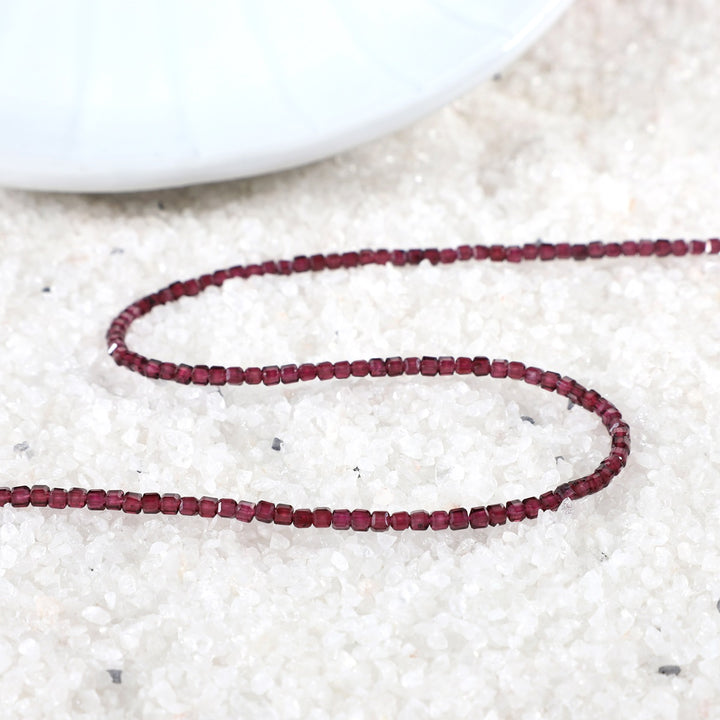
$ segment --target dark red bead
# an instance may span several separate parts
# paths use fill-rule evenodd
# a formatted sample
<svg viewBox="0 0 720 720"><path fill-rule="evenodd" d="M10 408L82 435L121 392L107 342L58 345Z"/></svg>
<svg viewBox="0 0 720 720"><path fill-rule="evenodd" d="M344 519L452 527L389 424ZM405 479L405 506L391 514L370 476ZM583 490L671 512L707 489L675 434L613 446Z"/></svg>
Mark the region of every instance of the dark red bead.
<svg viewBox="0 0 720 720"><path fill-rule="evenodd" d="M188 296L192 296L197 295L200 291L199 282L195 279L191 279L184 282L184 295Z"/></svg>
<svg viewBox="0 0 720 720"><path fill-rule="evenodd" d="M589 256L589 251L587 245L578 243L579 244L572 244L570 250L571 255L572 259L579 261L586 260Z"/></svg>
<svg viewBox="0 0 720 720"><path fill-rule="evenodd" d="M327 528L331 526L332 522L332 511L326 507L321 507L313 509L313 525L317 528Z"/></svg>
<svg viewBox="0 0 720 720"><path fill-rule="evenodd" d="M637 242L633 241L623 241L620 246L621 248L621 253L626 256L633 256L637 254L639 250Z"/></svg>
<svg viewBox="0 0 720 720"><path fill-rule="evenodd" d="M368 531L371 525L371 514L368 510L360 509L356 509L351 512L351 516L350 520L352 529L356 531L362 531L360 532Z"/></svg>
<svg viewBox="0 0 720 720"><path fill-rule="evenodd" d="M542 243L539 248L539 256L542 261L548 261L554 259L556 256L556 248L553 244Z"/></svg>
<svg viewBox="0 0 720 720"><path fill-rule="evenodd" d="M477 245L473 247L474 253L474 258L477 260L486 260L489 256L489 247L482 245Z"/></svg>
<svg viewBox="0 0 720 720"><path fill-rule="evenodd" d="M593 411L597 402L600 398L600 395L594 390L586 390L580 399L580 403L585 410Z"/></svg>
<svg viewBox="0 0 720 720"><path fill-rule="evenodd" d="M471 509L468 516L470 528L477 529L488 527L489 522L489 517L485 507L481 506L482 507L475 507Z"/></svg>
<svg viewBox="0 0 720 720"><path fill-rule="evenodd" d="M87 508L91 510L104 510L105 508L106 491L101 489L92 489L87 492L86 503Z"/></svg>
<svg viewBox="0 0 720 720"><path fill-rule="evenodd" d="M601 258L605 255L605 251L604 244L600 241L593 241L588 244L587 248L587 252L589 257L594 259Z"/></svg>
<svg viewBox="0 0 720 720"><path fill-rule="evenodd" d="M554 491L549 491L540 495L538 499L541 507L543 511L554 511L559 507L561 499Z"/></svg>
<svg viewBox="0 0 720 720"><path fill-rule="evenodd" d="M320 271L326 268L326 264L325 257L321 254L315 254L310 257L310 267L312 271Z"/></svg>
<svg viewBox="0 0 720 720"><path fill-rule="evenodd" d="M525 369L524 377L524 381L529 384L534 385L539 385L542 379L543 371L539 368L531 366Z"/></svg>
<svg viewBox="0 0 720 720"><path fill-rule="evenodd" d="M512 522L518 522L524 519L526 517L524 503L519 500L511 500L506 503L505 510L507 519Z"/></svg>
<svg viewBox="0 0 720 720"><path fill-rule="evenodd" d="M147 514L155 514L160 512L160 503L161 499L159 493L144 493L141 499L143 512Z"/></svg>
<svg viewBox="0 0 720 720"><path fill-rule="evenodd" d="M406 251L406 260L408 264L413 265L417 265L425 258L425 252L421 249L413 248Z"/></svg>
<svg viewBox="0 0 720 720"><path fill-rule="evenodd" d="M559 395L563 396L567 396L570 391L572 387L573 380L567 376L561 378L558 382L556 387L556 391Z"/></svg>
<svg viewBox="0 0 720 720"><path fill-rule="evenodd" d="M526 517L532 519L537 517L541 508L541 505L539 499L535 497L530 497L523 500L523 504Z"/></svg>
<svg viewBox="0 0 720 720"><path fill-rule="evenodd" d="M346 361L340 361L333 364L333 371L335 378L340 379L345 379L349 377L351 373L351 367L350 362Z"/></svg>
<svg viewBox="0 0 720 720"><path fill-rule="evenodd" d="M244 374L244 380L246 384L255 385L260 384L263 378L262 371L259 367L254 366L245 369Z"/></svg>
<svg viewBox="0 0 720 720"><path fill-rule="evenodd" d="M244 371L242 367L237 366L227 367L226 376L227 382L228 384L239 385L244 382Z"/></svg>
<svg viewBox="0 0 720 720"><path fill-rule="evenodd" d="M334 367L332 363L328 362L321 362L316 365L316 370L317 378L321 380L326 380L331 379L334 375Z"/></svg>
<svg viewBox="0 0 720 720"><path fill-rule="evenodd" d="M386 369L385 361L380 358L373 358L368 361L369 373L372 377L381 377L387 375L387 367Z"/></svg>
<svg viewBox="0 0 720 720"><path fill-rule="evenodd" d="M709 254L720 254L720 239L713 238L708 240L709 246Z"/></svg>
<svg viewBox="0 0 720 720"><path fill-rule="evenodd" d="M496 378L506 378L508 374L508 361L504 359L494 359L491 364L490 371L491 377Z"/></svg>
<svg viewBox="0 0 720 720"><path fill-rule="evenodd" d="M485 376L490 374L490 370L491 366L490 361L487 357L482 356L478 356L473 358L472 365L472 371L474 375L479 376Z"/></svg>
<svg viewBox="0 0 720 720"><path fill-rule="evenodd" d="M227 380L227 372L225 368L221 366L212 366L209 370L208 376L209 384L217 386L226 384Z"/></svg>
<svg viewBox="0 0 720 720"><path fill-rule="evenodd" d="M507 518L506 510L504 506L500 504L493 504L486 507L489 523L492 526L500 525L505 523Z"/></svg>
<svg viewBox="0 0 720 720"><path fill-rule="evenodd" d="M449 356L442 356L437 359L438 375L452 375L455 371L455 361L453 357Z"/></svg>
<svg viewBox="0 0 720 720"><path fill-rule="evenodd" d="M135 492L126 492L123 497L123 512L131 514L139 514L142 508L142 499L140 494Z"/></svg>
<svg viewBox="0 0 720 720"><path fill-rule="evenodd" d="M198 513L201 517L208 518L216 517L218 507L218 499L214 497L204 496L200 498L198 505Z"/></svg>
<svg viewBox="0 0 720 720"><path fill-rule="evenodd" d="M160 513L168 515L174 515L178 513L180 508L181 499L179 494L172 494L163 494L160 500Z"/></svg>
<svg viewBox="0 0 720 720"><path fill-rule="evenodd" d="M526 260L534 260L538 257L539 253L539 245L534 243L528 243L523 245L522 250L523 258Z"/></svg>
<svg viewBox="0 0 720 720"><path fill-rule="evenodd" d="M570 499L575 499L576 497L573 489L570 483L563 483L555 488L555 493L561 500Z"/></svg>
<svg viewBox="0 0 720 720"><path fill-rule="evenodd" d="M407 260L407 252L403 250L394 250L391 252L391 256L390 260L392 264L398 266L402 266L406 264Z"/></svg>
<svg viewBox="0 0 720 720"><path fill-rule="evenodd" d="M195 365L192 370L192 383L202 385L207 385L209 381L209 367L206 365Z"/></svg>
<svg viewBox="0 0 720 720"><path fill-rule="evenodd" d="M182 282L177 281L173 283L168 287L175 299L182 297L184 294L185 290L184 286Z"/></svg>
<svg viewBox="0 0 720 720"><path fill-rule="evenodd" d="M671 244L669 240L663 239L659 239L655 241L654 247L654 251L657 256L662 257L668 256L671 252Z"/></svg>
<svg viewBox="0 0 720 720"><path fill-rule="evenodd" d="M590 490L587 476L586 478L581 478L571 482L570 484L573 494L573 499L581 498L586 496L590 494Z"/></svg>
<svg viewBox="0 0 720 720"><path fill-rule="evenodd" d="M523 258L523 249L518 246L510 246L506 248L506 259L508 262L515 263L521 262Z"/></svg>
<svg viewBox="0 0 720 720"><path fill-rule="evenodd" d="M293 259L292 264L292 268L295 273L305 272L311 269L310 260L305 256L298 256Z"/></svg>
<svg viewBox="0 0 720 720"><path fill-rule="evenodd" d="M428 248L423 251L424 259L426 259L433 265L439 264L440 259L440 254L437 248Z"/></svg>
<svg viewBox="0 0 720 720"><path fill-rule="evenodd" d="M407 530L410 526L410 513L403 511L393 513L390 517L390 525L394 530L399 531Z"/></svg>
<svg viewBox="0 0 720 720"><path fill-rule="evenodd" d="M339 253L331 253L325 256L325 264L328 269L339 269L342 265L342 259Z"/></svg>
<svg viewBox="0 0 720 720"><path fill-rule="evenodd" d="M455 373L462 375L472 374L472 360L468 357L458 357L455 361Z"/></svg>
<svg viewBox="0 0 720 720"><path fill-rule="evenodd" d="M27 507L30 503L30 488L27 486L17 486L12 488L10 502L14 507Z"/></svg>
<svg viewBox="0 0 720 720"><path fill-rule="evenodd" d="M421 362L420 358L416 357L408 357L404 359L404 373L408 375L416 375L420 373Z"/></svg>
<svg viewBox="0 0 720 720"><path fill-rule="evenodd" d="M115 510L120 511L123 507L123 500L124 492L121 490L108 490L105 499L105 509L110 510Z"/></svg>
<svg viewBox="0 0 720 720"><path fill-rule="evenodd" d="M571 245L568 243L557 243L555 247L556 251L556 257L559 259L567 259L571 258L572 254Z"/></svg>
<svg viewBox="0 0 720 720"><path fill-rule="evenodd" d="M495 261L497 262L506 260L506 250L504 246L500 245L492 245L489 249L489 256L491 261Z"/></svg>
<svg viewBox="0 0 720 720"><path fill-rule="evenodd" d="M638 254L641 256L649 256L653 254L654 248L654 244L652 240L641 240L637 243L638 249Z"/></svg>
<svg viewBox="0 0 720 720"><path fill-rule="evenodd" d="M48 506L54 509L64 509L67 505L67 493L65 489L59 488L54 488L49 493Z"/></svg>
<svg viewBox="0 0 720 720"><path fill-rule="evenodd" d="M444 530L449 527L449 513L445 511L433 511L430 515L430 528L435 531Z"/></svg>
<svg viewBox="0 0 720 720"><path fill-rule="evenodd" d="M197 498L193 496L183 496L180 500L180 505L178 511L180 515L191 516L197 515L199 512L199 502Z"/></svg>
<svg viewBox="0 0 720 720"><path fill-rule="evenodd" d="M309 528L313 523L313 512L309 509L296 509L293 513L293 525L298 528Z"/></svg>
<svg viewBox="0 0 720 720"><path fill-rule="evenodd" d="M145 364L144 371L144 375L149 378L154 379L159 377L160 370L160 366L161 362L155 359L151 359Z"/></svg>
<svg viewBox="0 0 720 720"><path fill-rule="evenodd" d="M403 374L405 368L404 363L402 358L398 357L393 357L386 359L385 363L388 376L398 376Z"/></svg>
<svg viewBox="0 0 720 720"><path fill-rule="evenodd" d="M357 377L366 377L369 373L369 365L368 361L364 360L356 360L351 363L351 372L352 376Z"/></svg>
<svg viewBox="0 0 720 720"><path fill-rule="evenodd" d="M0 507L10 503L12 495L11 489L7 487L0 487Z"/></svg>
<svg viewBox="0 0 720 720"><path fill-rule="evenodd" d="M281 382L285 384L297 382L299 377L298 373L298 369L296 365L292 364L280 366L280 374Z"/></svg>
<svg viewBox="0 0 720 720"><path fill-rule="evenodd" d="M237 510L237 503L234 499L228 498L223 498L219 500L217 513L219 517L228 518L234 518Z"/></svg>
<svg viewBox="0 0 720 720"><path fill-rule="evenodd" d="M688 253L688 244L683 240L676 240L671 242L671 254L678 256L682 256Z"/></svg>
<svg viewBox="0 0 720 720"><path fill-rule="evenodd" d="M159 373L159 378L165 380L170 380L174 379L177 369L176 363L167 362L163 362L160 366Z"/></svg>
<svg viewBox="0 0 720 720"><path fill-rule="evenodd" d="M441 263L446 264L451 263L456 261L458 257L458 254L456 250L451 248L446 248L441 250L440 249L439 258Z"/></svg>
<svg viewBox="0 0 720 720"><path fill-rule="evenodd" d="M337 530L346 530L350 528L351 524L351 512L347 509L337 509L332 512L332 527Z"/></svg>
<svg viewBox="0 0 720 720"><path fill-rule="evenodd" d="M265 523L272 523L275 516L275 506L273 503L266 501L260 501L256 504L255 511L255 518L259 521Z"/></svg>
<svg viewBox="0 0 720 720"><path fill-rule="evenodd" d="M72 488L67 493L67 506L74 508L81 508L85 506L87 493L84 489L78 488Z"/></svg>
<svg viewBox="0 0 720 720"><path fill-rule="evenodd" d="M371 529L376 532L385 531L390 527L390 514L385 511L374 511L371 516Z"/></svg>
<svg viewBox="0 0 720 720"><path fill-rule="evenodd" d="M464 508L455 508L450 510L448 514L449 518L449 527L453 530L458 530L467 528L469 524L469 519L467 510Z"/></svg>
<svg viewBox="0 0 720 720"><path fill-rule="evenodd" d="M278 525L288 525L292 524L293 514L293 509L291 505L285 504L277 504L275 507L274 522Z"/></svg>
<svg viewBox="0 0 720 720"><path fill-rule="evenodd" d="M508 363L507 371L507 375L509 378L519 380L524 378L525 370L525 365L521 362L512 361Z"/></svg>
<svg viewBox="0 0 720 720"><path fill-rule="evenodd" d="M690 253L694 255L703 254L705 251L705 242L698 240L692 240L690 243Z"/></svg>
<svg viewBox="0 0 720 720"><path fill-rule="evenodd" d="M280 370L278 366L266 366L262 368L262 381L266 386L279 384L281 376L280 375Z"/></svg>
<svg viewBox="0 0 720 720"><path fill-rule="evenodd" d="M364 265L373 264L375 261L375 254L373 250L369 249L362 249L359 253L359 264Z"/></svg>
<svg viewBox="0 0 720 720"><path fill-rule="evenodd" d="M251 522L255 516L255 511L256 507L254 503L247 501L240 501L237 505L235 516L237 520L247 523Z"/></svg>
<svg viewBox="0 0 720 720"><path fill-rule="evenodd" d="M543 373L540 384L541 387L546 390L551 391L555 390L560 379L560 376L557 372L547 371Z"/></svg>
<svg viewBox="0 0 720 720"><path fill-rule="evenodd" d="M310 363L303 363L298 368L298 376L299 380L305 381L314 380L317 376L317 370L314 364Z"/></svg>
<svg viewBox="0 0 720 720"><path fill-rule="evenodd" d="M193 369L192 367L186 364L180 363L182 364L178 364L174 380L178 383L183 384L188 384L192 381Z"/></svg>
<svg viewBox="0 0 720 720"><path fill-rule="evenodd" d="M348 252L342 253L341 258L343 267L348 268L357 267L359 260L359 256L357 252L352 251Z"/></svg>
<svg viewBox="0 0 720 720"><path fill-rule="evenodd" d="M421 531L427 530L430 524L430 516L425 510L417 510L410 513L410 527L412 530Z"/></svg>
<svg viewBox="0 0 720 720"><path fill-rule="evenodd" d="M457 255L459 259L463 261L467 261L473 258L473 250L471 246L467 245L462 245L457 248Z"/></svg>
<svg viewBox="0 0 720 720"><path fill-rule="evenodd" d="M420 363L420 373L424 376L435 376L438 372L438 359L434 357L424 356Z"/></svg>
<svg viewBox="0 0 720 720"><path fill-rule="evenodd" d="M610 258L619 257L622 253L622 248L620 244L615 242L611 242L605 244L605 255Z"/></svg>
<svg viewBox="0 0 720 720"><path fill-rule="evenodd" d="M49 497L49 487L45 485L35 485L31 488L30 495L30 505L37 507L44 507L48 505Z"/></svg>

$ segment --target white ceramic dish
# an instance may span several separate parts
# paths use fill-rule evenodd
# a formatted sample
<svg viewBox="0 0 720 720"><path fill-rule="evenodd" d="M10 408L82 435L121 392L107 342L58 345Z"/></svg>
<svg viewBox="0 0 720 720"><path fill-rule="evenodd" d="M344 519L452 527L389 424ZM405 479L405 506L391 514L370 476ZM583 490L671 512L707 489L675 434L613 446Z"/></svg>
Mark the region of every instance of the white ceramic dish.
<svg viewBox="0 0 720 720"><path fill-rule="evenodd" d="M269 172L316 160L400 127L451 100L516 57L559 16L572 0L216 0L204 3L187 0L65 0L26 0L0 3L0 184L33 189L73 191L127 191L191 184Z"/></svg>

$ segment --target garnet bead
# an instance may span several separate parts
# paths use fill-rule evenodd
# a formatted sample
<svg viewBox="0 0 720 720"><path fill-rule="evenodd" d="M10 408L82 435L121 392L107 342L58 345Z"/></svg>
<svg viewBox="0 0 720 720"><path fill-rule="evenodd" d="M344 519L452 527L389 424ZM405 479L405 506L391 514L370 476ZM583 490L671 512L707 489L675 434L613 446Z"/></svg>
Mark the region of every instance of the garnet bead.
<svg viewBox="0 0 720 720"><path fill-rule="evenodd" d="M140 494L135 492L126 492L123 496L123 512L131 514L139 514L142 508L142 499Z"/></svg>
<svg viewBox="0 0 720 720"><path fill-rule="evenodd" d="M475 507L470 510L469 515L469 524L471 528L476 529L488 527L489 519L487 511L485 507Z"/></svg>
<svg viewBox="0 0 720 720"><path fill-rule="evenodd" d="M207 518L211 518L216 516L218 508L218 499L214 497L204 496L200 498L198 505L198 514L202 517Z"/></svg>
<svg viewBox="0 0 720 720"><path fill-rule="evenodd" d="M374 511L371 516L371 529L376 532L387 531L390 526L390 514L385 511Z"/></svg>
<svg viewBox="0 0 720 720"><path fill-rule="evenodd" d="M332 528L339 530L346 530L350 528L351 524L351 512L347 509L341 509L332 511Z"/></svg>
<svg viewBox="0 0 720 720"><path fill-rule="evenodd" d="M275 506L273 503L265 501L260 501L256 504L255 511L255 517L259 522L268 523L272 523L275 515Z"/></svg>
<svg viewBox="0 0 720 720"><path fill-rule="evenodd" d="M110 510L115 510L119 511L122 510L123 504L123 498L124 492L121 490L110 490L106 492L105 503L105 509Z"/></svg>
<svg viewBox="0 0 720 720"><path fill-rule="evenodd" d="M274 523L278 525L288 525L292 524L293 516L293 510L292 506L285 504L278 504L275 506Z"/></svg>
<svg viewBox="0 0 720 720"><path fill-rule="evenodd" d="M296 509L293 514L293 526L300 528L309 528L313 523L313 512L309 509Z"/></svg>
<svg viewBox="0 0 720 720"><path fill-rule="evenodd" d="M199 502L197 498L193 496L185 496L180 498L179 515L192 516L199 514Z"/></svg>
<svg viewBox="0 0 720 720"><path fill-rule="evenodd" d="M367 510L361 509L357 509L352 511L350 520L352 529L356 531L368 531L371 525L371 513Z"/></svg>
<svg viewBox="0 0 720 720"><path fill-rule="evenodd" d="M179 494L165 494L161 496L160 505L160 513L168 515L174 515L178 513L180 508L181 499Z"/></svg>
<svg viewBox="0 0 720 720"><path fill-rule="evenodd" d="M410 526L411 519L409 513L404 511L392 513L390 520L390 525L394 530L398 531L407 530Z"/></svg>
<svg viewBox="0 0 720 720"><path fill-rule="evenodd" d="M48 507L55 509L63 509L67 507L67 493L64 489L58 488L54 488L49 492L48 503Z"/></svg>
<svg viewBox="0 0 720 720"><path fill-rule="evenodd" d="M237 503L234 499L226 498L221 498L218 504L218 508L217 512L218 516L225 518L231 518L235 517L236 512L237 508Z"/></svg>
<svg viewBox="0 0 720 720"><path fill-rule="evenodd" d="M488 505L486 509L490 526L500 525L505 523L507 518L506 510L504 506L499 504Z"/></svg>
<svg viewBox="0 0 720 720"><path fill-rule="evenodd" d="M106 491L101 489L95 489L91 490L88 490L86 498L86 505L89 510L104 510L105 508Z"/></svg>
<svg viewBox="0 0 720 720"><path fill-rule="evenodd" d="M34 485L30 492L30 505L37 507L44 507L48 505L49 497L49 487L45 485Z"/></svg>
<svg viewBox="0 0 720 720"><path fill-rule="evenodd" d="M464 508L455 508L449 511L449 527L453 530L458 530L467 528L469 525L468 511Z"/></svg>
<svg viewBox="0 0 720 720"><path fill-rule="evenodd" d="M317 528L327 528L331 527L333 515L332 511L329 508L323 507L313 509L313 525Z"/></svg>
<svg viewBox="0 0 720 720"><path fill-rule="evenodd" d="M31 492L29 486L15 486L11 491L10 503L15 507L27 507L30 503L30 496Z"/></svg>
<svg viewBox="0 0 720 720"><path fill-rule="evenodd" d="M255 503L244 501L240 501L237 505L237 509L235 515L236 519L242 522L249 523L255 516Z"/></svg>
<svg viewBox="0 0 720 720"><path fill-rule="evenodd" d="M525 508L523 502L519 500L513 500L506 503L506 507L505 507L507 519L512 522L517 522L523 520L525 517Z"/></svg>
<svg viewBox="0 0 720 720"><path fill-rule="evenodd" d="M445 511L435 511L430 514L430 528L435 531L444 530L449 527L449 513Z"/></svg>
<svg viewBox="0 0 720 720"><path fill-rule="evenodd" d="M430 516L425 510L418 510L410 513L410 527L412 530L421 531L427 530L430 524Z"/></svg>
<svg viewBox="0 0 720 720"><path fill-rule="evenodd" d="M143 512L147 514L155 514L160 512L160 505L161 499L159 493L144 493L141 499Z"/></svg>

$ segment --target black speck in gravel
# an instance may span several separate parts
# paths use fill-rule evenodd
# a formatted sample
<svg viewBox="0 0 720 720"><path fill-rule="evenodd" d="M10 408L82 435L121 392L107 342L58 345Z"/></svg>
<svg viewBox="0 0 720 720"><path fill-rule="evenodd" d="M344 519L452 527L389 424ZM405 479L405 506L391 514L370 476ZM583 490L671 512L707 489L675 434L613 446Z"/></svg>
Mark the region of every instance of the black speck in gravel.
<svg viewBox="0 0 720 720"><path fill-rule="evenodd" d="M162 201L158 201L157 206L159 210L164 210L165 208L164 204Z"/></svg>
<svg viewBox="0 0 720 720"><path fill-rule="evenodd" d="M113 247L111 250L110 254L113 255L123 254L124 253L124 249L120 247Z"/></svg>
<svg viewBox="0 0 720 720"><path fill-rule="evenodd" d="M565 460L564 456L560 455L556 456L555 457L556 464L559 460Z"/></svg>
<svg viewBox="0 0 720 720"><path fill-rule="evenodd" d="M274 437L271 445L272 449L276 451L280 451L282 447L283 443L283 442L280 438L276 437Z"/></svg>
<svg viewBox="0 0 720 720"><path fill-rule="evenodd" d="M665 675L675 676L680 674L681 670L680 666L676 665L663 665L658 668L658 673Z"/></svg>
<svg viewBox="0 0 720 720"><path fill-rule="evenodd" d="M521 415L521 420L527 422L528 422L534 425L535 424L535 420L531 417L526 415L522 416Z"/></svg>
<svg viewBox="0 0 720 720"><path fill-rule="evenodd" d="M51 287L49 286L45 286L42 288L42 292L45 293L50 293L51 291Z"/></svg>
<svg viewBox="0 0 720 720"><path fill-rule="evenodd" d="M572 400L568 400L568 404L567 408L568 410L572 410L574 408L575 404Z"/></svg>
<svg viewBox="0 0 720 720"><path fill-rule="evenodd" d="M29 450L29 445L27 441L23 441L19 443L18 443L13 446L13 450L16 452L21 453L25 452Z"/></svg>
<svg viewBox="0 0 720 720"><path fill-rule="evenodd" d="M118 669L108 669L107 671L109 674L113 683L116 684L121 684L122 680L122 670Z"/></svg>
<svg viewBox="0 0 720 720"><path fill-rule="evenodd" d="M720 612L720 599L718 599L716 606L719 612Z"/></svg>

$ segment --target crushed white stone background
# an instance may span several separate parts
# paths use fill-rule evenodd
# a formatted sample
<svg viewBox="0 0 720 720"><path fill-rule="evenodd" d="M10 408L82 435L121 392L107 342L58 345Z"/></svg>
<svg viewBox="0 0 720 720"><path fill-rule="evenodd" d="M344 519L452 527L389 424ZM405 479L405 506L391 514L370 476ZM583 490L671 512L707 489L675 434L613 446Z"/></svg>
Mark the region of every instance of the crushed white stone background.
<svg viewBox="0 0 720 720"><path fill-rule="evenodd" d="M633 453L625 470L607 490L531 521L478 532L360 533L282 528L228 520L5 508L0 509L0 711L3 717L67 719L370 718L581 718L688 719L720 717L720 258L703 256L520 264L466 263L444 267L384 268L237 281L152 312L134 326L129 341L142 354L178 361L251 365L409 355L483 355L513 359L568 374L613 400L633 429ZM0 325L4 334L0 410L0 484L100 487L272 500L302 506L437 509L524 497L586 473L607 451L609 439L597 419L536 388L476 378L368 379L274 387L188 387L148 380L116 367L106 355L103 336L110 319L126 304L171 282L238 263L366 247L444 247L462 244L712 237L720 231L720 80L719 7L708 0L577 3L537 45L493 81L406 130L311 167L252 180L138 195L80 196L0 191Z"/></svg>

